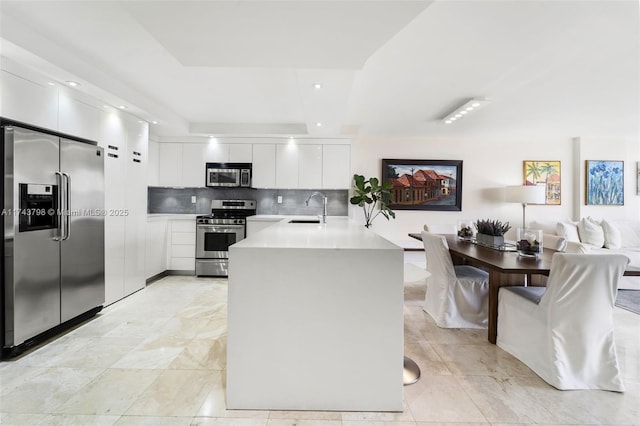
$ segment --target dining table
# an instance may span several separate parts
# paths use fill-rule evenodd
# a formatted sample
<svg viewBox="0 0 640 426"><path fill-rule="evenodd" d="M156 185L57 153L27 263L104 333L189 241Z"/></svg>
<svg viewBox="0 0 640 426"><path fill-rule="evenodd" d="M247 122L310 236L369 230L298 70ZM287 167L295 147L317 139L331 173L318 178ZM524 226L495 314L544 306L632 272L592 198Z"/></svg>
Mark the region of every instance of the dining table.
<svg viewBox="0 0 640 426"><path fill-rule="evenodd" d="M495 344L497 337L498 303L498 295L500 287L506 286L529 285L544 286L551 269L553 256L559 251L546 248L535 258L519 256L516 250L503 247L496 248L479 244L472 240L464 240L453 234L443 234L446 239L454 264L469 264L485 270L489 273L488 318L488 341ZM628 276L640 276L640 268L634 267L627 267L624 274ZM415 239L422 240L421 233L409 233L408 235Z"/></svg>

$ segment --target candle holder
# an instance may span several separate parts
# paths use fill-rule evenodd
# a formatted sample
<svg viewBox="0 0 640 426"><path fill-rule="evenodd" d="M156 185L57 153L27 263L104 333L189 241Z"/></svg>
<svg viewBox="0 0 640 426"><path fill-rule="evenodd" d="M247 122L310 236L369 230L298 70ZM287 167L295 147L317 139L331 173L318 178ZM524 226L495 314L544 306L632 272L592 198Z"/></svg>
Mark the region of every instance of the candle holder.
<svg viewBox="0 0 640 426"><path fill-rule="evenodd" d="M520 257L536 258L543 252L543 230L539 229L517 228L516 232L517 236L516 246L518 254Z"/></svg>
<svg viewBox="0 0 640 426"><path fill-rule="evenodd" d="M475 234L475 228L472 220L458 220L457 225L457 233L459 240L466 241L473 241Z"/></svg>

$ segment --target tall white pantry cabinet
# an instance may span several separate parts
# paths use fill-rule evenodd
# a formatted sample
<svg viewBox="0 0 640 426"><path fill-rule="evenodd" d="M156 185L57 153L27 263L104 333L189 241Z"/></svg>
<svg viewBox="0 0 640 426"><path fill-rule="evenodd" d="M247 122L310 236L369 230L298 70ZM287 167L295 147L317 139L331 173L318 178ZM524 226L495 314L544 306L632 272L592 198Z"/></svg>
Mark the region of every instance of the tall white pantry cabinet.
<svg viewBox="0 0 640 426"><path fill-rule="evenodd" d="M148 161L148 124L130 115L114 109L104 109L103 102L67 88L49 85L46 78L18 64L7 61L2 64L0 75L1 116L36 126L96 141L105 151L105 304L110 304L144 287L145 283L145 250L147 203L146 174Z"/></svg>

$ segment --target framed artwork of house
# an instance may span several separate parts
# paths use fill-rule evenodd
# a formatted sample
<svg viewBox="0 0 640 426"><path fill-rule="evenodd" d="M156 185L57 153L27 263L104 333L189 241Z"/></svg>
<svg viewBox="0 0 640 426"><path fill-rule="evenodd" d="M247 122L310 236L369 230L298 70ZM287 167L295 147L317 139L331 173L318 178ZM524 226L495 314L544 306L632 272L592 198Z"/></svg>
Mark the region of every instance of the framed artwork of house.
<svg viewBox="0 0 640 426"><path fill-rule="evenodd" d="M586 194L585 201L587 205L624 205L624 161L586 160Z"/></svg>
<svg viewBox="0 0 640 426"><path fill-rule="evenodd" d="M382 181L391 183L391 200L389 206L395 210L424 210L447 211L461 211L462 199L462 160L423 160L401 159L382 159Z"/></svg>
<svg viewBox="0 0 640 426"><path fill-rule="evenodd" d="M523 165L524 185L540 185L544 184L545 188L545 205L561 205L561 161L524 161Z"/></svg>

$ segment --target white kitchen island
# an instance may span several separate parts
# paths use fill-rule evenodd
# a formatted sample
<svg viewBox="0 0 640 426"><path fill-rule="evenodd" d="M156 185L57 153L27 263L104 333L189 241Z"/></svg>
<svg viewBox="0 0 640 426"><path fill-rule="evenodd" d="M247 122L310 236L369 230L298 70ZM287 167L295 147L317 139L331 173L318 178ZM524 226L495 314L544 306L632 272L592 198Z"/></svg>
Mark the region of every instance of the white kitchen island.
<svg viewBox="0 0 640 426"><path fill-rule="evenodd" d="M283 220L230 247L228 292L227 409L308 410L371 411L402 411L403 379L403 249L345 217L329 217L326 224L296 224Z"/></svg>

